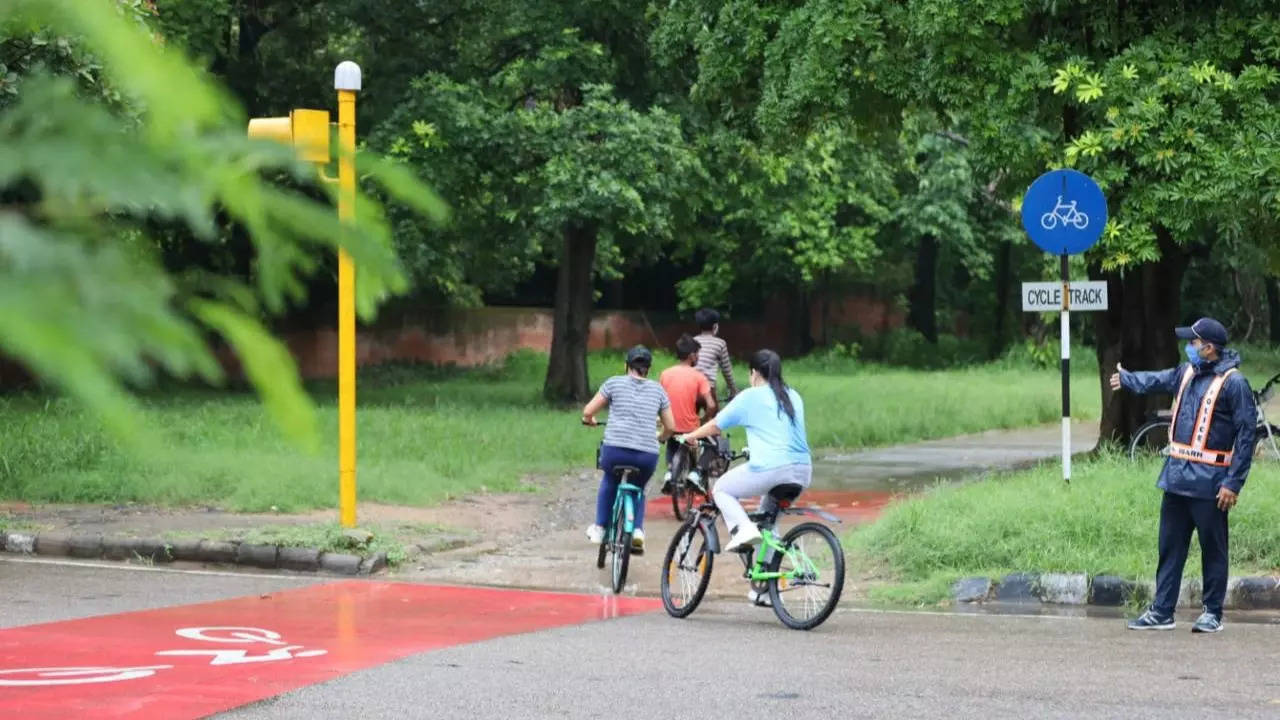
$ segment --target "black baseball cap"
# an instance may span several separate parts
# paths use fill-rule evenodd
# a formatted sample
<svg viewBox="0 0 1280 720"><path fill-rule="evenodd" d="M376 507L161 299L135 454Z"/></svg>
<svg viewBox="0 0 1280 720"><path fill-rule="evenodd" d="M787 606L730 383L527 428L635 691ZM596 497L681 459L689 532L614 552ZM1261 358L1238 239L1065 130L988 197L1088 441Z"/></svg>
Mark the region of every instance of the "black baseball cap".
<svg viewBox="0 0 1280 720"><path fill-rule="evenodd" d="M1221 323L1214 319L1206 317L1202 317L1189 326L1175 328L1175 334L1178 338L1188 340L1198 338L1205 342L1211 343L1217 346L1224 346L1228 344L1228 337L1226 329Z"/></svg>
<svg viewBox="0 0 1280 720"><path fill-rule="evenodd" d="M626 366L631 367L640 366L647 367L652 364L652 354L644 345L637 345L630 349L626 355Z"/></svg>

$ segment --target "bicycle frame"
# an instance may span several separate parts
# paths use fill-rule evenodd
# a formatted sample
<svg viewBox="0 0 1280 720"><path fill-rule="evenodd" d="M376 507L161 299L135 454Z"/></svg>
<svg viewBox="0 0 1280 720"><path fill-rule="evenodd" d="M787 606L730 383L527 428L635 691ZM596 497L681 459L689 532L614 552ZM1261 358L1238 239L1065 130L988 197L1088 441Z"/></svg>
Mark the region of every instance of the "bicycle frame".
<svg viewBox="0 0 1280 720"><path fill-rule="evenodd" d="M636 497L642 495L642 488L631 483L627 480L623 480L619 484L610 516L605 527L605 537L611 537L614 530L614 519L617 515L620 504L625 508L624 517L624 531L629 534L634 532L635 505Z"/></svg>
<svg viewBox="0 0 1280 720"><path fill-rule="evenodd" d="M763 528L761 532L762 541L755 555L751 566L748 572L748 579L752 582L761 582L776 579L794 579L797 575L810 574L816 577L817 573L813 563L804 552L795 548L788 549L781 544L772 530ZM770 551L779 552L791 559L794 569L788 572L767 571L763 570L766 562L770 555Z"/></svg>

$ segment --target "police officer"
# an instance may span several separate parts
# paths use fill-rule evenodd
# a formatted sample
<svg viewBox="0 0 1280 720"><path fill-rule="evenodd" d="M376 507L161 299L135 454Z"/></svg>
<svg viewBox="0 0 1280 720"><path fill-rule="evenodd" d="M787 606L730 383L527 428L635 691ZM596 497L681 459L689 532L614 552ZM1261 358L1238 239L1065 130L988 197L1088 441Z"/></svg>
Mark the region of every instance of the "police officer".
<svg viewBox="0 0 1280 720"><path fill-rule="evenodd" d="M1245 482L1253 458L1257 415L1253 393L1239 368L1240 355L1227 347L1228 335L1221 322L1203 317L1190 326L1175 329L1176 337L1186 340L1187 362L1168 370L1152 372L1129 372L1119 365L1109 381L1113 390L1123 389L1140 394L1155 392L1175 396L1168 454L1157 484L1164 492L1161 507L1156 595L1153 604L1139 617L1128 622L1129 629L1171 629L1193 528L1198 534L1202 555L1204 609L1191 632L1211 633L1223 630L1222 611L1228 580L1228 516Z"/></svg>

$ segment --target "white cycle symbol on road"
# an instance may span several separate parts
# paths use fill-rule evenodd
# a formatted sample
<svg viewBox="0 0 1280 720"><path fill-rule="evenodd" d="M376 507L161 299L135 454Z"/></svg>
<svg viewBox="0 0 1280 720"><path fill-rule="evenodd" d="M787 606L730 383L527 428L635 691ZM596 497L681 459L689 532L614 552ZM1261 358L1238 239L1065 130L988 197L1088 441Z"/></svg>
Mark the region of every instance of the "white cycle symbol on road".
<svg viewBox="0 0 1280 720"><path fill-rule="evenodd" d="M131 667L63 667L31 668L0 670L0 686L14 687L76 685L122 681L152 676L159 670L171 669L173 665L155 665Z"/></svg>
<svg viewBox="0 0 1280 720"><path fill-rule="evenodd" d="M326 655L328 650L319 649L305 650L304 646L287 644L279 633L261 628L233 626L179 628L174 634L185 639L207 643L273 646L257 655L241 648L205 649L185 649L158 651L154 655L171 657L210 656L209 666L218 666L291 660ZM158 671L173 669L174 665L153 665L135 667L79 666L9 669L0 669L0 687L20 687L74 685L124 681L154 676Z"/></svg>
<svg viewBox="0 0 1280 720"><path fill-rule="evenodd" d="M1040 222L1043 228L1051 231L1061 223L1063 227L1073 226L1078 229L1085 229L1089 223L1088 215L1076 209L1077 201L1072 201L1068 204L1062 203L1062 196L1059 195L1054 209L1042 215Z"/></svg>

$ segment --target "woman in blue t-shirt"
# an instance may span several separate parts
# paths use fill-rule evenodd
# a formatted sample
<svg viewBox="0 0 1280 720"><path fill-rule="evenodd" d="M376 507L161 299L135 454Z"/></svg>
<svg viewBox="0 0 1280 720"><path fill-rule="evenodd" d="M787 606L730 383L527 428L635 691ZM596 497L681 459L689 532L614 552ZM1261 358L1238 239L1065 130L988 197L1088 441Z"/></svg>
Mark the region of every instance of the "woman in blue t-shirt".
<svg viewBox="0 0 1280 720"><path fill-rule="evenodd" d="M595 523L587 529L588 542L599 544L617 493L619 480L614 471L617 466L627 465L639 468L640 473L629 480L643 489L656 468L660 444L675 433L675 424L668 396L660 384L647 378L652 362L652 355L648 349L641 345L631 349L626 356L626 374L609 378L583 410L582 422L587 425L596 426L595 414L608 407L609 415L601 449L600 464L604 472L598 492ZM633 553L643 553L645 537L643 531L645 508L642 500L636 507L632 540ZM656 429L659 419L664 428L660 436Z"/></svg>
<svg viewBox="0 0 1280 720"><path fill-rule="evenodd" d="M774 501L767 494L774 486L791 483L806 488L810 485L812 473L811 456L806 437L803 401L797 392L786 385L782 376L781 360L777 353L764 348L750 358L750 388L740 393L708 423L680 439L694 441L734 427L745 427L751 459L747 465L739 465L724 474L714 486L713 499L723 516L731 538L723 550L730 552L760 542L760 532L739 503L739 498L762 495L762 506Z"/></svg>

